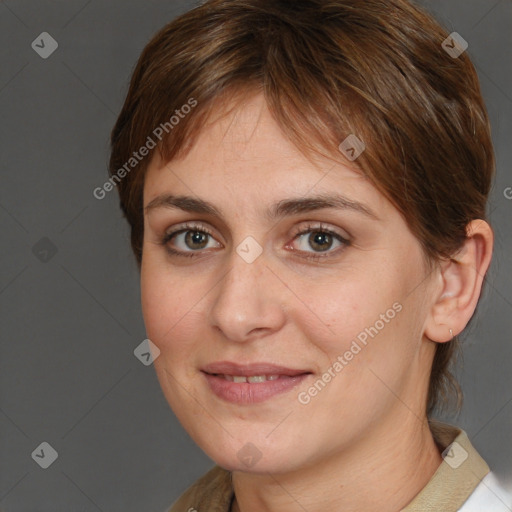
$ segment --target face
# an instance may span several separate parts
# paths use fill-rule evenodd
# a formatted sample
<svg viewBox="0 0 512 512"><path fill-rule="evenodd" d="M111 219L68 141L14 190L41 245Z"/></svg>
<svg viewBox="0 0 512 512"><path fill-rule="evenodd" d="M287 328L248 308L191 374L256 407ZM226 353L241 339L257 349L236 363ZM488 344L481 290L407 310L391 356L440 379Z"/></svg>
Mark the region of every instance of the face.
<svg viewBox="0 0 512 512"><path fill-rule="evenodd" d="M422 335L429 308L430 281L419 244L396 209L340 153L334 160L306 158L287 140L271 116L262 97L256 95L225 116L205 126L187 155L164 163L155 152L147 172L144 189L145 218L141 284L143 314L148 337L161 351L154 364L162 390L181 423L198 445L218 464L230 470L276 473L297 470L346 452L390 429L410 423L411 409L420 411L426 396L432 351ZM339 198L330 205L309 199ZM177 201L177 196L188 196L195 201Z"/></svg>

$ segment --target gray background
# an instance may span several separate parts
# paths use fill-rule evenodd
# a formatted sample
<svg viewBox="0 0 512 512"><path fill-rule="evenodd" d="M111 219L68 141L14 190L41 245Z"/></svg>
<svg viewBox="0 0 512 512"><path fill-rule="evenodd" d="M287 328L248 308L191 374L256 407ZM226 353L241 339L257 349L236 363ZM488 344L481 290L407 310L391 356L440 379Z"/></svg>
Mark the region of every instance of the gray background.
<svg viewBox="0 0 512 512"><path fill-rule="evenodd" d="M0 105L1 112L0 265L1 376L0 381L0 510L10 512L51 511L162 512L213 463L194 445L178 423L162 395L152 367L141 364L132 351L146 337L140 311L138 273L129 248L128 230L121 216L115 189L101 201L94 198L91 191L105 182L109 132L122 105L130 74L141 50L155 32L173 17L194 5L191 1L79 0L10 0L0 2ZM512 203L503 192L512 185L511 165L512 105L512 2L508 0L434 0L422 2L451 30L459 32L469 43L469 53L477 67L492 123L498 172L488 210L497 236L494 260L477 318L465 343L464 366L459 373L467 401L459 418L447 418L465 428L474 444L504 483L512 483L512 410L511 333L512 329L511 234ZM45 440L60 454L48 469L41 469L30 455ZM40 57L30 45L45 30L58 42L58 48L47 60Z"/></svg>

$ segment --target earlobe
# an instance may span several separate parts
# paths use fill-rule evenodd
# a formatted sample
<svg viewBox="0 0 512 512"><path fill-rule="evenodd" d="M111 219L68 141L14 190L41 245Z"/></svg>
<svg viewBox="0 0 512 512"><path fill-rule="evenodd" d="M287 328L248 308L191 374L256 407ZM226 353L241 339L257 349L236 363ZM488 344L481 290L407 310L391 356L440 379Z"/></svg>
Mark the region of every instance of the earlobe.
<svg viewBox="0 0 512 512"><path fill-rule="evenodd" d="M481 291L485 275L489 267L492 255L493 239L493 233L489 224L480 218L469 223L466 230L466 239L462 248L453 258L441 262L438 269L439 283L425 328L425 336L433 341L441 343L449 341L463 330L475 311Z"/></svg>

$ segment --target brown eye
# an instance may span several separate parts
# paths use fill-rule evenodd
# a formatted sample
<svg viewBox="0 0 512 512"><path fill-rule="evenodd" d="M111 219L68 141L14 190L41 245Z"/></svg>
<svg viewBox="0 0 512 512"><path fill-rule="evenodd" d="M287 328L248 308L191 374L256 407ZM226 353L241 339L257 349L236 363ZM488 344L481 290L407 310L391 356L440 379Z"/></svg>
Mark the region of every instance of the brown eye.
<svg viewBox="0 0 512 512"><path fill-rule="evenodd" d="M206 228L202 226L190 225L186 225L178 229L166 234L161 241L161 245L165 246L169 254L181 256L192 256L199 255L203 249L208 248L208 244L213 238L212 233ZM222 245L218 244L210 247L219 247Z"/></svg>
<svg viewBox="0 0 512 512"><path fill-rule="evenodd" d="M187 247L195 250L198 249L203 249L207 245L209 234L201 231L193 231L188 230L185 233L184 241Z"/></svg>
<svg viewBox="0 0 512 512"><path fill-rule="evenodd" d="M333 236L330 234L325 232L317 231L310 234L308 238L308 242L313 249L320 251L325 251L329 249L333 242Z"/></svg>
<svg viewBox="0 0 512 512"><path fill-rule="evenodd" d="M330 229L322 226L312 226L310 225L295 235L294 241L298 239L299 243L297 249L298 252L306 253L306 258L319 258L328 257L332 254L336 254L339 252L336 248L340 248L342 249L351 243L346 238ZM338 242L338 247L334 245ZM335 249L330 251L334 246Z"/></svg>

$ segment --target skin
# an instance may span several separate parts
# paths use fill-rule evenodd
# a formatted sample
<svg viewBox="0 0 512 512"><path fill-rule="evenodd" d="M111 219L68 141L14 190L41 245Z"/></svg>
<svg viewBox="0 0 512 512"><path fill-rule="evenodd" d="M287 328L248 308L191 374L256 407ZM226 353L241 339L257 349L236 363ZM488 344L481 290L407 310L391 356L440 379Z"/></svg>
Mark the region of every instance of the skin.
<svg viewBox="0 0 512 512"><path fill-rule="evenodd" d="M225 115L204 126L188 154L164 163L156 152L148 167L144 189L144 206L161 194L187 195L209 201L222 211L222 217L158 206L145 212L141 286L143 314L148 336L161 352L153 364L166 399L191 438L219 465L232 471L236 499L231 510L247 512L308 510L397 511L406 505L427 483L442 460L428 428L425 407L430 371L436 343L448 341L463 329L475 309L492 248L492 231L483 220L468 226L469 239L456 260L428 269L419 243L397 210L359 173L354 165L341 157L308 159L284 136L268 110L262 96L254 95ZM261 403L245 405L228 404L212 393L199 369L205 364L223 360L247 363L262 361L313 372L300 387ZM334 192L370 207L377 219L352 210L326 209L267 220L263 211L279 200ZM396 302L403 308L306 406L297 400L298 393L308 389L348 348L359 333L373 324ZM213 232L202 245L178 235L166 246L197 255L191 258L169 255L161 241L165 235L189 220ZM325 252L310 242L320 223L349 240L348 246L333 237ZM247 263L235 250L247 236L252 236L264 251L253 263ZM237 452L250 441L262 455L251 469L238 458ZM295 236L296 231L312 223L313 227L306 235ZM325 255L321 260L306 259L315 253Z"/></svg>

